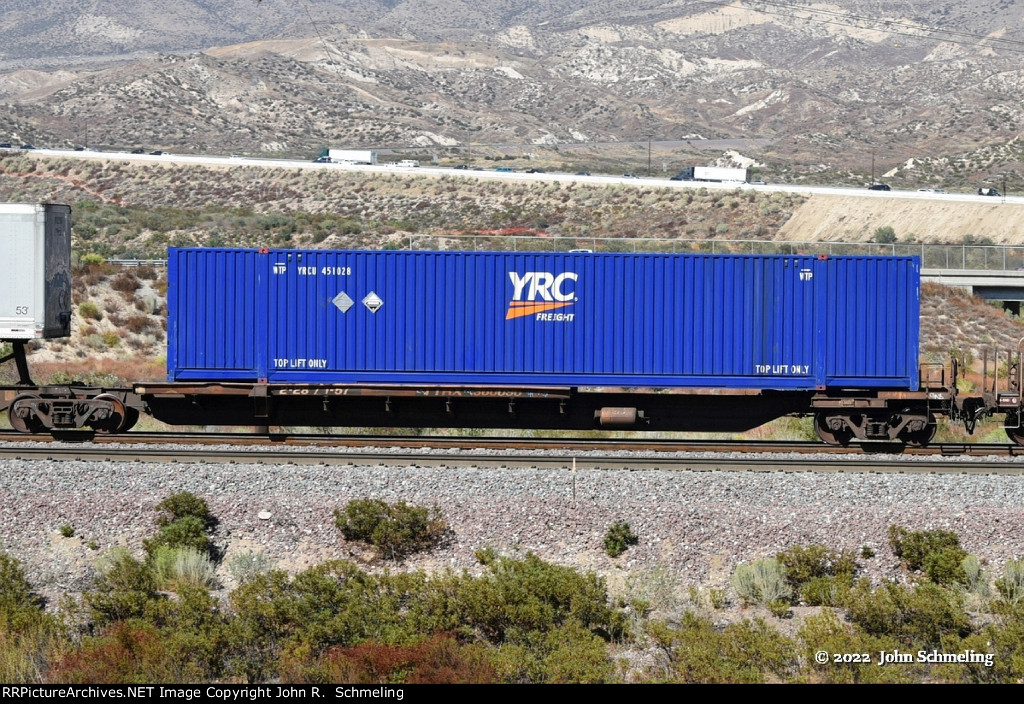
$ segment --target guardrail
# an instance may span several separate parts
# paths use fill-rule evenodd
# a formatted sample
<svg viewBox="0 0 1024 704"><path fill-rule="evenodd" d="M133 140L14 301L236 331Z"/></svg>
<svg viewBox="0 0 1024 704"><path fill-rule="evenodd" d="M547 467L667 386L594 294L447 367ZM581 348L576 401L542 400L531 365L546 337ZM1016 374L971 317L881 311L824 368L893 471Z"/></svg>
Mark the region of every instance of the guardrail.
<svg viewBox="0 0 1024 704"><path fill-rule="evenodd" d="M1024 246L956 244L950 245L935 244L807 242L785 242L758 240L704 240L632 238L554 237L492 234L450 236L410 235L406 249L525 251L576 251L641 253L646 252L749 254L798 254L919 256L924 269L1014 270L1024 268Z"/></svg>
<svg viewBox="0 0 1024 704"><path fill-rule="evenodd" d="M700 240L637 238L551 237L536 235L446 235L410 235L399 243L391 243L393 248L414 250L533 251L567 252L576 251L644 253L797 254L919 256L924 269L1013 271L1024 270L1024 246L979 245L965 244L948 245L934 244L807 242L782 242L758 240ZM166 267L166 259L110 259L109 264L127 267L147 266Z"/></svg>

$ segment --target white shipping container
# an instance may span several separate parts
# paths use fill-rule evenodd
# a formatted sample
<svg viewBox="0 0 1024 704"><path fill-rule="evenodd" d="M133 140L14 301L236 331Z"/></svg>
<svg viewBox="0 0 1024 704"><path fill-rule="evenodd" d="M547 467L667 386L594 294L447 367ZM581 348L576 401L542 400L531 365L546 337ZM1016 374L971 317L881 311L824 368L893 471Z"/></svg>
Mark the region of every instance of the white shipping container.
<svg viewBox="0 0 1024 704"><path fill-rule="evenodd" d="M4 254L0 260L0 339L9 341L70 336L71 308L71 212L69 206L60 204L0 204L0 241Z"/></svg>

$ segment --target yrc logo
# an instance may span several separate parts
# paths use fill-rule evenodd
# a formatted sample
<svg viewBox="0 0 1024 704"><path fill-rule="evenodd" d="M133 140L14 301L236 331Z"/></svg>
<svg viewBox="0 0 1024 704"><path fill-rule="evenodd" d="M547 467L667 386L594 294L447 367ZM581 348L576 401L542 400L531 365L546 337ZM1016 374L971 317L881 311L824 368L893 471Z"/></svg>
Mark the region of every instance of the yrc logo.
<svg viewBox="0 0 1024 704"><path fill-rule="evenodd" d="M575 283L578 279L578 275L570 271L555 275L549 272L526 272L521 276L516 272L508 272L514 289L506 320L536 314L536 320L551 321L573 321L574 313L549 313L551 311L573 305L577 299L575 295Z"/></svg>

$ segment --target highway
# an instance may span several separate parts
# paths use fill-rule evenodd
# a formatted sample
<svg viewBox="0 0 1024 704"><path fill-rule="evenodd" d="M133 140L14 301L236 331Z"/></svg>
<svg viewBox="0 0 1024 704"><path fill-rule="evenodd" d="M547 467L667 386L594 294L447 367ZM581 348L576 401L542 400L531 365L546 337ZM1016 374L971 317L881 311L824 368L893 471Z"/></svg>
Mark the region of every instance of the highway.
<svg viewBox="0 0 1024 704"><path fill-rule="evenodd" d="M87 150L80 151L37 148L30 151L15 148L2 150L8 152L21 152L42 157L116 160L132 162L183 165L192 164L216 167L251 167L324 170L330 171L431 176L450 176L467 179L530 182L570 182L600 185L618 185L638 187L659 187L684 189L703 188L731 191L738 189L765 192L885 199L892 198L953 202L1024 204L1024 196L983 196L972 193L943 193L932 191L874 191L863 188L845 188L788 184L751 184L735 182L721 183L689 181L673 181L667 178L643 177L627 177L620 175L581 175L562 173L499 172L492 169L439 167L435 166L403 167L387 164L370 165L333 163L315 163L309 160L296 160L231 156L206 156L163 153L159 155Z"/></svg>

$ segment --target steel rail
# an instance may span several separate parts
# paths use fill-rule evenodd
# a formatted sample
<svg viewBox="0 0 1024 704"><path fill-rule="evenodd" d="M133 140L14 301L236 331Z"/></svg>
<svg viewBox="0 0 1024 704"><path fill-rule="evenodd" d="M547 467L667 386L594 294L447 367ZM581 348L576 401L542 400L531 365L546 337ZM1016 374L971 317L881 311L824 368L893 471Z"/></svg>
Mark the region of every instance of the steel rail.
<svg viewBox="0 0 1024 704"><path fill-rule="evenodd" d="M1013 444L973 443L937 443L925 448L907 447L900 443L876 443L854 444L847 447L826 445L818 442L737 440L703 440L651 438L556 438L433 436L383 436L363 434L334 435L285 433L135 432L119 435L108 435L86 431L71 431L54 434L24 434L8 430L0 430L0 442L49 444L63 442L105 445L142 444L235 445L239 446L294 447L407 448L575 451L605 450L692 453L812 453L841 455L862 454L892 454L938 456L1024 456L1024 448Z"/></svg>
<svg viewBox="0 0 1024 704"><path fill-rule="evenodd" d="M837 459L750 456L732 457L681 455L639 456L571 453L563 451L556 455L534 455L512 450L500 455L461 454L457 455L410 451L402 452L361 452L245 447L225 449L212 447L182 448L123 446L105 444L55 445L40 443L17 446L0 446L0 458L21 460L150 462L195 464L330 465L365 466L395 466L412 469L427 467L466 467L559 470L596 470L600 469L774 472L865 473L1024 474L1024 463L993 459L958 460L940 456L910 460L891 455L883 456L860 455Z"/></svg>

